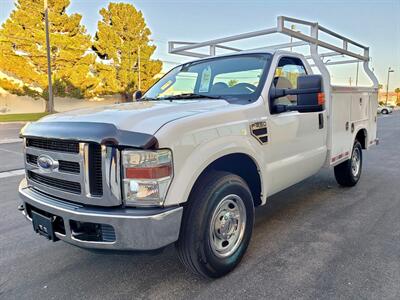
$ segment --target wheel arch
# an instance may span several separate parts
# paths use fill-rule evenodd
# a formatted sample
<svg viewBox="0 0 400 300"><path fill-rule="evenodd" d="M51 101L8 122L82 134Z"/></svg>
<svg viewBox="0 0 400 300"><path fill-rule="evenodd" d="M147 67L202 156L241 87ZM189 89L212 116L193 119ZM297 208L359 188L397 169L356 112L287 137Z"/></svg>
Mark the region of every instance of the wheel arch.
<svg viewBox="0 0 400 300"><path fill-rule="evenodd" d="M354 141L357 140L359 141L362 147L362 149L367 149L368 143L368 133L366 128L359 128L355 136Z"/></svg>
<svg viewBox="0 0 400 300"><path fill-rule="evenodd" d="M263 193L261 173L258 165L254 158L252 158L249 154L237 152L235 153L226 154L218 158L213 161L206 167L203 170L197 178L192 187L190 193L191 194L195 186L202 177L207 175L210 170L226 171L237 175L243 179L247 184L252 194L255 207L263 204L262 197Z"/></svg>

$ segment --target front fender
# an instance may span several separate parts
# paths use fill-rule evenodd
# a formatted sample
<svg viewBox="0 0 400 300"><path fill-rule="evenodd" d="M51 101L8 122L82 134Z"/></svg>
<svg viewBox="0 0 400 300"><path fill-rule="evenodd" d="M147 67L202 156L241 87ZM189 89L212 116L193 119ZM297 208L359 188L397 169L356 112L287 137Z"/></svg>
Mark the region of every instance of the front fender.
<svg viewBox="0 0 400 300"><path fill-rule="evenodd" d="M168 192L165 202L165 206L168 206L186 202L188 198L193 186L200 175L211 163L225 155L239 153L248 155L256 164L260 173L262 188L262 194L266 195L265 191L266 186L265 169L266 164L263 158L262 151L260 151L261 145L253 138L247 136L231 136L219 137L206 143L198 145L191 150L183 146L175 148L173 153L174 157L174 177ZM263 205L266 199L262 199Z"/></svg>

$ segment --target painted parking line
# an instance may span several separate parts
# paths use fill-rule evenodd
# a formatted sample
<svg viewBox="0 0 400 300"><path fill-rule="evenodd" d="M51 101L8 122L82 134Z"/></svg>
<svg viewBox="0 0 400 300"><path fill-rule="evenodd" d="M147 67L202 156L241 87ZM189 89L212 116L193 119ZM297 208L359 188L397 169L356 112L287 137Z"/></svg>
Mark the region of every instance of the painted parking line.
<svg viewBox="0 0 400 300"><path fill-rule="evenodd" d="M21 143L22 141L23 140L19 138L16 138L12 139L6 139L0 140L0 144L4 144L17 143Z"/></svg>
<svg viewBox="0 0 400 300"><path fill-rule="evenodd" d="M25 169L17 169L19 170L14 170L2 172L0 172L0 179L2 178L6 178L16 176L24 175L25 173Z"/></svg>

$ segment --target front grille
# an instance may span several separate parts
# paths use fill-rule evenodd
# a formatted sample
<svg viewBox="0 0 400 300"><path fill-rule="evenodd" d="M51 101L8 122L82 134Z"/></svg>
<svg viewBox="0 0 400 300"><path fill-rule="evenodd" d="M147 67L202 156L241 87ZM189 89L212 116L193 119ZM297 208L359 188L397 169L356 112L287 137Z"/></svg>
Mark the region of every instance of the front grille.
<svg viewBox="0 0 400 300"><path fill-rule="evenodd" d="M110 206L120 204L119 195L110 197L108 195L109 187L103 177L103 164L109 161L108 154L110 158L118 160L114 169L110 170L110 177L114 180L120 180L115 176L120 176L118 167L119 161L118 150L114 148L105 149L104 153L101 145L93 142L80 142L52 139L51 138L25 138L25 161L28 183L33 187L49 195L71 202L92 205L105 205ZM38 164L39 160L42 156L50 161L57 162L58 167L50 166L46 173ZM45 158L42 163L46 163Z"/></svg>
<svg viewBox="0 0 400 300"><path fill-rule="evenodd" d="M75 162L74 162L59 160L59 170L64 172L77 173L79 174L80 172L80 167L79 163Z"/></svg>
<svg viewBox="0 0 400 300"><path fill-rule="evenodd" d="M52 139L27 138L26 141L26 146L29 147L33 147L41 149L56 151L63 152L75 153L79 153L79 142L73 141L56 140Z"/></svg>
<svg viewBox="0 0 400 300"><path fill-rule="evenodd" d="M63 180L41 175L38 174L31 171L28 171L28 176L32 181L36 181L37 183L45 185L62 190L68 192L77 194L81 194L81 187L80 183Z"/></svg>
<svg viewBox="0 0 400 300"><path fill-rule="evenodd" d="M26 157L27 162L33 165L37 165L37 160L38 156L29 154L27 154Z"/></svg>
<svg viewBox="0 0 400 300"><path fill-rule="evenodd" d="M58 161L59 165L59 171L73 173L79 174L80 172L80 167L79 163L75 162L60 160ZM33 165L37 165L37 162L38 156L30 154L27 154L26 157L27 162Z"/></svg>
<svg viewBox="0 0 400 300"><path fill-rule="evenodd" d="M102 167L101 146L97 144L90 144L89 147L89 180L90 194L93 196L102 196L103 194Z"/></svg>

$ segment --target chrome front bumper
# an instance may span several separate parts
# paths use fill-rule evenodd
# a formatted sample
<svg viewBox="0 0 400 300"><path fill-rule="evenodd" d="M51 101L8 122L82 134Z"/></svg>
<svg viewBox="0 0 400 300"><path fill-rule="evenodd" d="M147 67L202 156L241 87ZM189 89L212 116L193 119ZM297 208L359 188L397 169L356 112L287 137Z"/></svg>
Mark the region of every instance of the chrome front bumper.
<svg viewBox="0 0 400 300"><path fill-rule="evenodd" d="M106 208L90 207L74 204L57 199L37 191L29 186L25 179L20 183L19 189L19 193L24 205L23 213L28 220L31 221L27 207L34 211L38 210L62 218L64 225L65 233L55 232L56 237L66 242L80 247L98 249L131 250L152 250L161 248L169 244L174 242L178 239L183 209L182 207L147 209L123 208ZM110 242L100 241L89 241L76 238L71 227L71 222L82 222L111 225L115 232L115 241Z"/></svg>

